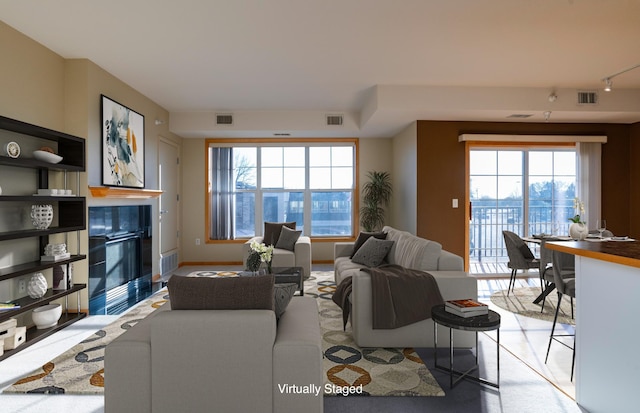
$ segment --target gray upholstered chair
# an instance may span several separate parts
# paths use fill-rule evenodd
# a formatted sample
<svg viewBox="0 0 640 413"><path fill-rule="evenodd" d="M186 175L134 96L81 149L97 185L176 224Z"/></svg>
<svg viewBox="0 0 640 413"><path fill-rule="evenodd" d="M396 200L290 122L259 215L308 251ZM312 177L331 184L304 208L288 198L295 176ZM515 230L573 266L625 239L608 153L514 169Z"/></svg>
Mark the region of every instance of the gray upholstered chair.
<svg viewBox="0 0 640 413"><path fill-rule="evenodd" d="M543 312L546 299L546 295L552 292L555 287L555 283L552 263L553 251L545 247L546 240L541 240L540 249L539 267L542 296L542 303L541 312ZM575 265L573 264L574 258L572 255L566 254L562 257L563 263L563 267L570 269ZM562 272L563 277L575 277L572 270Z"/></svg>
<svg viewBox="0 0 640 413"><path fill-rule="evenodd" d="M511 270L509 286L507 290L507 295L515 286L516 274L518 270L539 269L540 264L524 241L514 232L502 230L509 261L507 265Z"/></svg>
<svg viewBox="0 0 640 413"><path fill-rule="evenodd" d="M545 359L545 363L547 362L552 341L555 340L567 347L572 349L573 353L572 357L571 380L573 379L574 368L575 364L575 330L573 334L555 334L555 328L563 296L569 296L573 305L573 300L576 296L575 280L575 256L568 254L553 250L552 253L552 263L554 282L558 295L558 300L551 332L549 339L548 347ZM568 336L574 336L574 342L573 347L560 340L556 337L565 337Z"/></svg>

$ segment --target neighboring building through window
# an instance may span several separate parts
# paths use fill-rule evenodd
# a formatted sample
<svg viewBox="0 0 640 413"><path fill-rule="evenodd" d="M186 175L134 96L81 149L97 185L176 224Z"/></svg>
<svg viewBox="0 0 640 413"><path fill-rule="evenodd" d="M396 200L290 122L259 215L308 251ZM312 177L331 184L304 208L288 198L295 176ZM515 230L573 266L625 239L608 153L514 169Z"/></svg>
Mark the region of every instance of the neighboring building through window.
<svg viewBox="0 0 640 413"><path fill-rule="evenodd" d="M296 227L306 235L316 237L352 237L354 232L355 190L355 171L357 155L357 139L315 139L311 142L295 141L252 140L248 142L212 139L208 141L208 188L209 240L243 239L262 234L263 222L296 222Z"/></svg>

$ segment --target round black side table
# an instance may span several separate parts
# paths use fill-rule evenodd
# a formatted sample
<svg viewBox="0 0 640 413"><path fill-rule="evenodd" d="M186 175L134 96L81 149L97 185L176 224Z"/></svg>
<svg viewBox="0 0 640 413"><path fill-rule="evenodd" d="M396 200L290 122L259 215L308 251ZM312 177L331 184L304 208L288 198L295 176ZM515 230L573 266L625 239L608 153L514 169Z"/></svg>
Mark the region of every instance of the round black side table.
<svg viewBox="0 0 640 413"><path fill-rule="evenodd" d="M445 304L433 306L431 311L431 315L434 322L434 351L435 367L450 374L450 387L453 388L461 379L467 379L497 388L499 388L500 370L499 351L500 353L500 339L499 330L501 318L497 312L490 310L487 315L483 315L464 318L448 312L445 309ZM478 368L478 332L496 330L497 336L497 382L491 382L484 378L477 376L470 375L470 373ZM475 365L465 372L459 371L454 369L454 352L453 329L475 332L476 343L475 356ZM450 336L449 345L449 367L442 366L438 365L437 358L437 324L448 327ZM454 374L458 376L454 382Z"/></svg>

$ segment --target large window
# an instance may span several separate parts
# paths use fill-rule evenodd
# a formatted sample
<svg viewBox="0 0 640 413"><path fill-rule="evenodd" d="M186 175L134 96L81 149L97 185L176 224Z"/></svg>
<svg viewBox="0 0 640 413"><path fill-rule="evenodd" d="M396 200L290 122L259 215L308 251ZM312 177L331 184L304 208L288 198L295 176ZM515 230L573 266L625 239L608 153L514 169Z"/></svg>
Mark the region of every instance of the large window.
<svg viewBox="0 0 640 413"><path fill-rule="evenodd" d="M343 140L315 140L311 143L299 142L274 142L269 140L247 143L242 143L211 140L208 144L208 188L209 240L243 239L262 234L263 222L296 222L296 227L306 235L317 237L353 237L355 186L356 139Z"/></svg>
<svg viewBox="0 0 640 413"><path fill-rule="evenodd" d="M564 235L568 233L569 217L573 216L573 199L576 195L576 152L574 147L544 149L540 148L486 149L475 149L470 151L470 199L472 204L469 240L470 246L471 262L507 262L507 256L503 241L502 230L509 230L522 236L542 233Z"/></svg>

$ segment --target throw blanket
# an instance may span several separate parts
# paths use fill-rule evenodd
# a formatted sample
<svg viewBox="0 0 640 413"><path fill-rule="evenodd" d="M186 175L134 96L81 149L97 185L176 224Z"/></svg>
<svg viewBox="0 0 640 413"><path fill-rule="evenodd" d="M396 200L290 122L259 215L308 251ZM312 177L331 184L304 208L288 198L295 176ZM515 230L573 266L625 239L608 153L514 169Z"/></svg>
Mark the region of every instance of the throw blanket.
<svg viewBox="0 0 640 413"><path fill-rule="evenodd" d="M427 272L405 268L397 265L384 265L376 268L363 268L362 271L368 272L371 276L372 281L373 323L372 329L393 329L431 318L431 308L436 305L445 303L433 276ZM345 325L350 311L348 296L351 291L351 276L344 279L337 289L332 298L343 310L343 321Z"/></svg>

